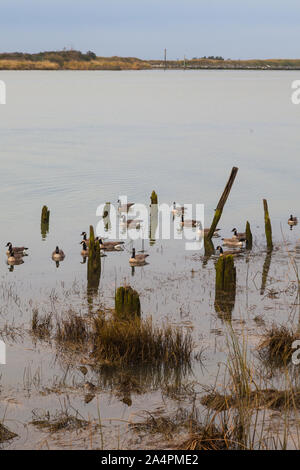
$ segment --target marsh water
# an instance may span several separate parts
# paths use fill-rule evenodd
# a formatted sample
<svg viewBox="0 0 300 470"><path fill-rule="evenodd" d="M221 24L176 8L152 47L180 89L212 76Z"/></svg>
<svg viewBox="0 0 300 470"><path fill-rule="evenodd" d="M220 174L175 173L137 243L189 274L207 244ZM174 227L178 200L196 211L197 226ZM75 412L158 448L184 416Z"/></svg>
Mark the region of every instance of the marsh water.
<svg viewBox="0 0 300 470"><path fill-rule="evenodd" d="M0 266L0 329L7 346L7 365L0 365L0 417L19 437L4 445L9 448L100 447L99 436L93 441L73 437L57 440L29 425L36 409L54 412L66 406L79 411L84 418L98 418L99 410L104 428L104 448L145 445L128 436L127 422L143 410L176 409L178 402L164 396L160 387L151 384L145 393L132 396L130 405L121 401L108 381L89 373L88 378L99 385L97 397L88 404L84 403L84 378L79 369L62 360L53 344L33 340L29 333L33 310L65 316L71 308L84 316L90 308L86 293L86 265L80 255L80 234L99 222L96 210L99 205L108 201L115 204L120 195L126 195L129 202L149 204L152 190L157 192L160 203L201 203L205 205L205 226L209 226L217 203L233 166L238 166L239 171L220 222L221 237L230 237L232 227L244 232L246 221L250 221L254 238L253 252L236 258L237 292L231 319L233 328L240 337L246 334L250 347L257 345L263 326L273 322L297 324L298 318L295 306L295 276L289 262L288 249L299 263L300 255L300 232L298 227L290 230L287 223L290 214L299 215L299 135L300 107L291 103L291 81L299 79L299 72L244 71L17 72L2 71L0 77L7 86L7 104L0 107L0 159L1 165L0 208L2 259ZM148 264L133 271L128 263L132 242L126 242L124 252L110 253L103 257L99 290L93 301L95 307L113 308L115 287L127 283L140 293L143 317L151 316L159 324L168 322L192 332L196 351L202 351L201 362L195 360L192 371L181 380L204 386L215 384L219 364L226 362L226 323L214 309L216 256L204 261L203 251L185 251L185 240L158 240L151 244L146 239L144 248L149 253ZM265 289L261 290L262 274L266 256L262 198L268 199L275 246ZM7 241L30 248L23 264L10 269L6 262L5 247ZM51 209L49 232L42 238L40 222L41 207L45 204ZM64 250L66 257L58 269L50 256L57 244ZM276 289L278 296L267 296L268 289ZM137 250L142 250L142 241L133 242ZM262 321L259 325L254 319L259 317Z"/></svg>

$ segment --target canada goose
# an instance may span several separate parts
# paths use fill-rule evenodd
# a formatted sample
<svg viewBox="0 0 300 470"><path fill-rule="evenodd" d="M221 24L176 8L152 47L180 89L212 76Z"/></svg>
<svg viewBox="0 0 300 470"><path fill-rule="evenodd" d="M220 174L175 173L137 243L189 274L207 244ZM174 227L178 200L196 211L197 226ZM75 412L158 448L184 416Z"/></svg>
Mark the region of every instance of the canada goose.
<svg viewBox="0 0 300 470"><path fill-rule="evenodd" d="M9 265L16 265L23 264L24 262L22 258L22 254L18 254L13 252L15 251L11 250L10 255L8 257L7 261Z"/></svg>
<svg viewBox="0 0 300 470"><path fill-rule="evenodd" d="M81 235L83 237L83 241L84 241L88 244L89 243L89 239L87 237L87 233L86 232L82 232Z"/></svg>
<svg viewBox="0 0 300 470"><path fill-rule="evenodd" d="M235 256L241 253L241 251L240 250L232 251L226 250L225 252L221 246L218 246L216 249L216 251L219 251L219 256L222 257L220 256L225 256L230 255Z"/></svg>
<svg viewBox="0 0 300 470"><path fill-rule="evenodd" d="M133 248L132 251L132 256L129 260L129 263L132 265L141 265L145 264L145 259L150 255L148 254L137 254L136 256L135 248Z"/></svg>
<svg viewBox="0 0 300 470"><path fill-rule="evenodd" d="M207 236L210 230L210 228L205 228L203 229L199 229L197 233L199 234L197 235L203 236ZM218 232L222 229L218 228L214 230L213 237L219 237L219 236Z"/></svg>
<svg viewBox="0 0 300 470"><path fill-rule="evenodd" d="M118 211L121 212L128 212L129 210L135 203L133 203L121 204L121 201L120 200L116 201L118 202Z"/></svg>
<svg viewBox="0 0 300 470"><path fill-rule="evenodd" d="M136 219L127 219L126 221L126 217L124 214L122 217L121 225L126 226L129 228L134 228L139 229L141 224L142 220Z"/></svg>
<svg viewBox="0 0 300 470"><path fill-rule="evenodd" d="M238 233L236 228L233 228L232 231L233 232L235 237L238 238L239 241L246 241L246 233Z"/></svg>
<svg viewBox="0 0 300 470"><path fill-rule="evenodd" d="M105 249L103 250L111 251L115 250L116 251L120 251L124 248L122 246L124 243L124 241L113 241L103 242L101 238L99 240L100 245L100 249Z"/></svg>
<svg viewBox="0 0 300 470"><path fill-rule="evenodd" d="M65 256L64 252L60 249L59 248L57 245L56 248L52 254L52 259L55 261L60 261L64 259L65 257Z"/></svg>
<svg viewBox="0 0 300 470"><path fill-rule="evenodd" d="M176 202L173 202L173 208L171 212L171 213L175 215L180 215L178 214L184 213L184 206L178 207L176 206Z"/></svg>
<svg viewBox="0 0 300 470"><path fill-rule="evenodd" d="M297 225L298 221L297 217L295 217L292 215L290 215L290 219L289 217L288 223L291 227Z"/></svg>
<svg viewBox="0 0 300 470"><path fill-rule="evenodd" d="M10 249L11 249L16 253L23 253L24 255L25 250L29 250L28 249L27 247L13 247L11 242L8 242L6 245L7 248L8 246L8 249L6 253L8 255L10 255Z"/></svg>
<svg viewBox="0 0 300 470"><path fill-rule="evenodd" d="M184 215L182 212L180 225L185 227L195 227L200 224L200 222L195 220L186 220L184 219Z"/></svg>
<svg viewBox="0 0 300 470"><path fill-rule="evenodd" d="M82 245L82 249L81 254L83 256L88 256L89 250L87 245L85 241L83 240L79 243Z"/></svg>
<svg viewBox="0 0 300 470"><path fill-rule="evenodd" d="M222 238L223 244L229 246L237 247L241 247L243 246L243 242L241 241L239 241L239 239L235 237L231 238Z"/></svg>

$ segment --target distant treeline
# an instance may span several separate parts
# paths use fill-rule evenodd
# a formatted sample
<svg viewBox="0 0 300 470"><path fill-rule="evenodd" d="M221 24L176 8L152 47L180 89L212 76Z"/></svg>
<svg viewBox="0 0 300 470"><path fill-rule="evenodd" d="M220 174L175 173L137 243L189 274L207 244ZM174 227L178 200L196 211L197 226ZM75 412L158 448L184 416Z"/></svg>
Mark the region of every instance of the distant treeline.
<svg viewBox="0 0 300 470"><path fill-rule="evenodd" d="M55 51L41 52L33 54L19 52L9 53L0 53L0 60L31 61L35 62L44 61L49 61L57 63L62 65L66 62L69 62L73 60L78 61L90 61L96 59L97 55L93 52L89 51L86 53L82 53L81 51L71 50L64 50L62 51Z"/></svg>
<svg viewBox="0 0 300 470"><path fill-rule="evenodd" d="M0 69L23 70L97 70L147 69L151 67L147 62L137 58L109 57L98 57L94 52L90 51L85 53L75 50L64 50L60 51L51 51L41 52L33 54L17 52L11 53L0 53Z"/></svg>
<svg viewBox="0 0 300 470"><path fill-rule="evenodd" d="M157 60L143 60L132 57L100 57L91 51L85 53L75 50L64 50L60 51L49 51L32 54L19 52L9 53L0 53L0 70L134 70L163 68L178 69L250 69L295 70L300 69L300 59L279 59L257 60L237 60L225 59L221 56L205 56L198 58L179 60L169 60L165 62L161 59Z"/></svg>

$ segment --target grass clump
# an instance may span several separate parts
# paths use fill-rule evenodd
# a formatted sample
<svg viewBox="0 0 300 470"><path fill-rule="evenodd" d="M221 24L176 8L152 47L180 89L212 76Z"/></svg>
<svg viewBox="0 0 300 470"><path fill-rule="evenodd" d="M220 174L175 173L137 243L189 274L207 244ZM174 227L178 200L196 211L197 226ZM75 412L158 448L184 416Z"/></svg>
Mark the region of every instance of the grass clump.
<svg viewBox="0 0 300 470"><path fill-rule="evenodd" d="M179 446L179 449L184 450L231 450L237 447L227 436L227 433L223 430L219 429L214 425L210 424L205 426L196 433L193 434L185 441Z"/></svg>
<svg viewBox="0 0 300 470"><path fill-rule="evenodd" d="M186 433L187 428L191 432L195 432L199 429L200 425L198 421L198 415L195 408L190 411L185 408L179 408L176 412L168 415L164 413L161 409L155 412L143 411L140 416L142 420L130 424L130 429L140 435L160 435L169 440L176 436L182 432Z"/></svg>
<svg viewBox="0 0 300 470"><path fill-rule="evenodd" d="M0 443L2 443L9 440L13 439L16 437L18 437L18 435L12 432L8 429L2 424L0 422Z"/></svg>
<svg viewBox="0 0 300 470"><path fill-rule="evenodd" d="M117 319L124 319L124 320L132 318L132 319L136 316L140 317L141 313L141 308L139 294L133 289L129 286L121 286L116 290L115 297L115 311Z"/></svg>
<svg viewBox="0 0 300 470"><path fill-rule="evenodd" d="M98 361L109 363L116 365L141 365L150 364L153 366L181 366L190 364L193 345L190 333L184 334L181 329L168 326L159 327L153 325L151 317L145 320L136 318L131 321L119 321L115 319L111 319L106 321L101 318L95 320L95 332L94 355Z"/></svg>
<svg viewBox="0 0 300 470"><path fill-rule="evenodd" d="M70 313L68 319L59 319L57 322L56 335L56 339L59 343L72 344L76 345L77 347L81 347L89 341L90 335L89 328L87 322L81 317Z"/></svg>
<svg viewBox="0 0 300 470"><path fill-rule="evenodd" d="M264 338L258 347L259 352L261 357L267 362L273 365L278 366L283 366L290 362L293 352L292 344L295 340L300 339L300 335L296 334L285 326L279 326L273 325L270 329L265 332Z"/></svg>
<svg viewBox="0 0 300 470"><path fill-rule="evenodd" d="M255 390L250 392L247 398L244 399L244 406L250 408L267 408L275 410L300 409L300 390L295 389L285 390L263 389L261 390ZM236 397L228 395L223 395L217 392L212 392L202 397L201 402L203 405L218 412L228 410L231 408L238 408L240 404L240 400Z"/></svg>
<svg viewBox="0 0 300 470"><path fill-rule="evenodd" d="M60 430L71 431L88 427L91 424L87 421L79 418L68 413L68 411L58 411L55 415L51 416L49 412L39 411L33 411L34 416L31 424L38 427L40 429L44 429L54 433L60 431Z"/></svg>
<svg viewBox="0 0 300 470"><path fill-rule="evenodd" d="M31 324L31 330L34 335L41 339L45 339L50 337L52 329L52 316L51 314L47 314L43 316L39 316L38 310L36 308L33 312Z"/></svg>

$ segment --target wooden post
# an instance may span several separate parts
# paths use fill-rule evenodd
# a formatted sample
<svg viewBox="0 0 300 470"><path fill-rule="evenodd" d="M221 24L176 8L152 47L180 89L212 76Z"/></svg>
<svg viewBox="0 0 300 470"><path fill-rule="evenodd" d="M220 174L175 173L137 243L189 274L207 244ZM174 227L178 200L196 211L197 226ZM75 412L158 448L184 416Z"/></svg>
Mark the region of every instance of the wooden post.
<svg viewBox="0 0 300 470"><path fill-rule="evenodd" d="M129 286L122 286L117 289L115 296L115 309L116 315L118 319L126 320L130 320L136 317L140 317L141 313L141 309L139 295L136 291Z"/></svg>
<svg viewBox="0 0 300 470"><path fill-rule="evenodd" d="M42 209L41 218L41 222L44 223L49 223L50 214L50 210L48 210L48 208L45 204Z"/></svg>
<svg viewBox="0 0 300 470"><path fill-rule="evenodd" d="M272 234L272 230L271 223L269 215L267 199L263 199L264 214L265 224L265 230L267 245L268 250L270 251L273 249Z"/></svg>
<svg viewBox="0 0 300 470"><path fill-rule="evenodd" d="M154 245L156 240L156 233L158 225L158 197L155 191L153 190L150 197L151 204L150 205L150 245Z"/></svg>
<svg viewBox="0 0 300 470"><path fill-rule="evenodd" d="M229 178L222 195L217 206L215 213L208 235L204 237L205 255L209 255L214 253L214 249L212 241L211 241L220 219L223 211L224 206L227 200L233 184L238 171L238 167L233 167Z"/></svg>
<svg viewBox="0 0 300 470"><path fill-rule="evenodd" d="M246 227L246 231L245 229L246 235L246 249L250 250L252 249L253 239L251 230L250 225L250 224L247 220Z"/></svg>
<svg viewBox="0 0 300 470"><path fill-rule="evenodd" d="M97 291L99 286L101 271L101 267L100 246L99 241L96 241L95 239L93 226L90 226L89 249L88 260L87 271L88 285L88 289L92 290Z"/></svg>
<svg viewBox="0 0 300 470"><path fill-rule="evenodd" d="M157 206L158 202L158 197L155 191L153 190L150 197L151 203L151 205L156 204Z"/></svg>
<svg viewBox="0 0 300 470"><path fill-rule="evenodd" d="M49 232L49 227L50 211L47 206L43 206L41 214L41 231L42 239L45 240L47 235Z"/></svg>

